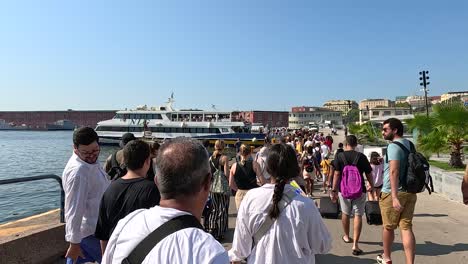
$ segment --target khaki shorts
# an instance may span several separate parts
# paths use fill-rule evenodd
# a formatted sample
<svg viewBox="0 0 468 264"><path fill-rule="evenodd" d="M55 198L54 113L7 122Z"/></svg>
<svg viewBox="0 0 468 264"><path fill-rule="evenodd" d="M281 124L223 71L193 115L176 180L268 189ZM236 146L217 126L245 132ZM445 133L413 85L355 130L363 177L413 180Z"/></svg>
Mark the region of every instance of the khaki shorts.
<svg viewBox="0 0 468 264"><path fill-rule="evenodd" d="M383 223L383 227L386 229L393 230L399 226L403 230L407 230L412 228L412 221L414 213L415 206L417 199L417 195L413 193L402 192L398 192L398 198L403 209L401 212L397 212L393 207L391 193L381 193L380 197L379 204L381 211Z"/></svg>
<svg viewBox="0 0 468 264"><path fill-rule="evenodd" d="M243 190L239 189L236 191L235 200L236 209L239 210L240 206L241 203L244 197L249 190Z"/></svg>

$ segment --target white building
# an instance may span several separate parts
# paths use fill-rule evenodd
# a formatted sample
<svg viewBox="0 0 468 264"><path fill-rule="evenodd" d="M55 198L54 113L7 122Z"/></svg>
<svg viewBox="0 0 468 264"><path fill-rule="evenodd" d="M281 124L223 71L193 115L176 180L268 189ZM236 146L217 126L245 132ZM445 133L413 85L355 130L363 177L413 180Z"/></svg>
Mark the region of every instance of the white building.
<svg viewBox="0 0 468 264"><path fill-rule="evenodd" d="M295 129L299 129L307 127L311 124L315 124L320 125L320 124L327 125L327 124L334 125L343 125L342 115L340 111L336 111L321 107L305 106L301 106L299 107L292 107L292 110L289 114L289 128Z"/></svg>
<svg viewBox="0 0 468 264"><path fill-rule="evenodd" d="M380 108L375 108L367 110L368 109L361 109L360 112L360 123L362 123L371 120L384 119L392 117L395 117L401 119L407 118L408 116L412 114L411 109L412 108L400 107L378 107Z"/></svg>

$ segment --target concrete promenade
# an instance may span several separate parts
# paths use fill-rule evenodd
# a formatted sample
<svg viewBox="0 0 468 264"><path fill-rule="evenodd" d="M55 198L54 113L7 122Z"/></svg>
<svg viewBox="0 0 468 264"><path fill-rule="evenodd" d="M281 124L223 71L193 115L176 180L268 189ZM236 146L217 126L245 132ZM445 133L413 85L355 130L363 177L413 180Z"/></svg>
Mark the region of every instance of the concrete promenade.
<svg viewBox="0 0 468 264"><path fill-rule="evenodd" d="M425 263L468 264L468 207L458 202L452 201L443 196L434 193L430 195L426 192L418 195L413 223L416 240L416 263ZM347 244L342 241L343 230L340 219L323 219L333 238L333 248L328 254L316 256L316 263L320 264L331 263L376 263L376 256L382 253L382 226L371 226L367 224L364 215L360 243L360 247L365 253L360 256L352 256L351 244ZM232 241L236 218L236 210L233 196L230 203L229 220L229 231L223 243L226 249L230 249ZM399 230L396 230L392 258L394 264L405 263L404 253ZM339 130L338 136L334 136L334 150L344 138L343 130ZM314 196L319 199L323 194L317 191L320 187L316 184ZM352 222L350 235L352 238ZM325 135L329 132L325 130Z"/></svg>
<svg viewBox="0 0 468 264"><path fill-rule="evenodd" d="M416 238L416 263L425 263L464 264L468 263L468 206L447 199L436 194L429 195L427 194L418 194L414 222L414 230ZM329 254L316 256L316 260L318 264L333 263L376 263L375 259L377 254L382 252L381 234L382 226L369 226L363 218L363 229L361 235L360 247L365 253L360 256L353 256L351 253L352 244L346 244L340 239L343 234L340 219L323 219L332 236L333 240L333 247ZM231 199L229 217L229 231L223 243L226 249L230 249L236 220L236 211L233 196ZM392 255L393 263L404 263L404 253L399 232L397 229ZM319 197L321 195L317 192L314 194Z"/></svg>

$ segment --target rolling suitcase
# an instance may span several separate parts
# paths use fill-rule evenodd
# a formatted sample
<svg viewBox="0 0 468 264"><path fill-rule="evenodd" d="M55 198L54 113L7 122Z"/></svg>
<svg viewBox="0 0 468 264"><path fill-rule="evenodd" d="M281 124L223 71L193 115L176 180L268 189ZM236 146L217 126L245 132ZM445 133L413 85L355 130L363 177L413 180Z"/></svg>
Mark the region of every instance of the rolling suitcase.
<svg viewBox="0 0 468 264"><path fill-rule="evenodd" d="M339 218L340 209L339 206L339 202L333 203L330 197L326 196L325 197L321 197L319 203L319 210L323 218L332 218L336 219Z"/></svg>
<svg viewBox="0 0 468 264"><path fill-rule="evenodd" d="M367 201L365 205L365 211L367 222L370 225L382 225L382 217L378 201Z"/></svg>

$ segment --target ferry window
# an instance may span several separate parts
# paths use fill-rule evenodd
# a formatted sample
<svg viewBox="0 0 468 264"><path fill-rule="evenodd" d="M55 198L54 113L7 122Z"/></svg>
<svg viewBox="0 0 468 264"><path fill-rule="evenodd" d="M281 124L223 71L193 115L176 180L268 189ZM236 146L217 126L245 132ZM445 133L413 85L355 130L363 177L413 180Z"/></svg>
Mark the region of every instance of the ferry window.
<svg viewBox="0 0 468 264"><path fill-rule="evenodd" d="M128 128L129 132L138 132L142 130L137 127L129 127L129 130Z"/></svg>
<svg viewBox="0 0 468 264"><path fill-rule="evenodd" d="M190 128L190 133L196 133L196 128Z"/></svg>
<svg viewBox="0 0 468 264"><path fill-rule="evenodd" d="M379 115L379 111L372 111L372 115L374 116L378 116Z"/></svg>
<svg viewBox="0 0 468 264"><path fill-rule="evenodd" d="M158 132L157 129L157 127L152 127L149 129L153 132Z"/></svg>
<svg viewBox="0 0 468 264"><path fill-rule="evenodd" d="M402 111L397 111L396 110L395 115L402 115Z"/></svg>
<svg viewBox="0 0 468 264"><path fill-rule="evenodd" d="M388 116L392 114L391 113L390 111L384 111L383 114L384 116Z"/></svg>
<svg viewBox="0 0 468 264"><path fill-rule="evenodd" d="M133 114L129 114L129 119L135 119L135 115Z"/></svg>
<svg viewBox="0 0 468 264"><path fill-rule="evenodd" d="M228 132L228 129L226 128L221 128L222 132Z"/></svg>
<svg viewBox="0 0 468 264"><path fill-rule="evenodd" d="M189 133L190 129L188 128L183 128L183 133Z"/></svg>
<svg viewBox="0 0 468 264"><path fill-rule="evenodd" d="M196 133L203 133L203 130L205 129L201 128L197 128L196 131Z"/></svg>

